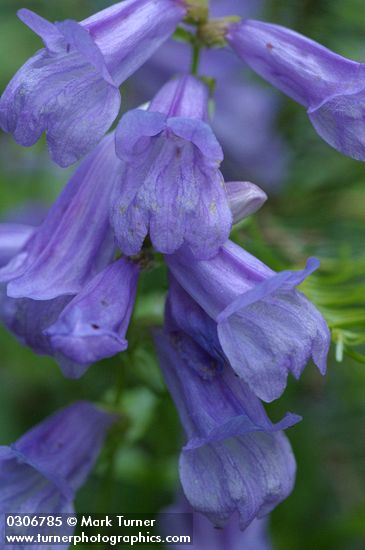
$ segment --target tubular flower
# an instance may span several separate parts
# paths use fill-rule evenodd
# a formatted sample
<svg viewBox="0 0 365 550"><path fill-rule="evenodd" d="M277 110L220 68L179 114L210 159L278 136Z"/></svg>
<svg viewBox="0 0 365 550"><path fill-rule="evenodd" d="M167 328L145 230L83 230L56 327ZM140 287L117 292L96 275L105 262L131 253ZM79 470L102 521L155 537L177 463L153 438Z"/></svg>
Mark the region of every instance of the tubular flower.
<svg viewBox="0 0 365 550"><path fill-rule="evenodd" d="M111 219L119 246L128 256L138 253L148 232L156 250L168 254L175 252L185 243L198 258L210 258L228 238L232 221L223 178L218 168L223 157L221 148L207 122L208 93L205 85L193 76L182 76L167 83L153 99L147 111L139 110L130 111L122 119L116 131L116 151L124 165L118 184L114 188Z"/></svg>
<svg viewBox="0 0 365 550"><path fill-rule="evenodd" d="M128 344L125 337L134 304L139 270L137 265L123 258L110 265L92 279L86 286L64 309L55 323L45 330L45 335L49 337L52 348L60 352L66 357L79 364L89 364L127 349Z"/></svg>
<svg viewBox="0 0 365 550"><path fill-rule="evenodd" d="M125 0L95 14L79 23L71 20L53 24L27 9L18 11L19 18L43 40L45 47L28 60L11 81L2 96L0 103L0 124L3 130L13 134L15 140L22 145L29 146L34 144L45 130L51 157L62 166L68 166L92 149L112 124L120 109L120 95L118 87L155 52L158 48L173 32L176 26L187 12L183 0Z"/></svg>
<svg viewBox="0 0 365 550"><path fill-rule="evenodd" d="M309 259L305 270L296 272L285 271L276 273L233 242L228 241L213 259L206 261L194 261L186 251L164 257L171 272L185 292L171 289L169 301L173 304L175 322L208 350L213 349L215 354L226 357L234 370L258 397L268 402L279 397L285 389L289 371L298 379L310 357L324 375L330 339L329 331L325 321L313 305L296 288L318 265L318 260Z"/></svg>
<svg viewBox="0 0 365 550"><path fill-rule="evenodd" d="M0 281L8 283L7 289L9 297L18 298L29 298L37 300L50 300L60 296L77 294L89 280L107 265L112 258L115 250L114 240L109 222L109 198L120 164L114 152L113 134L105 137L95 150L82 162L50 210L44 221L34 232L21 251L4 267L0 271Z"/></svg>
<svg viewBox="0 0 365 550"><path fill-rule="evenodd" d="M365 133L364 129L365 95L365 65L345 58L300 34L281 26L253 20L247 20L230 25L227 35L228 42L242 60L261 76L299 103L306 107L309 118L318 134L332 146L341 152L356 159L365 160Z"/></svg>
<svg viewBox="0 0 365 550"><path fill-rule="evenodd" d="M1 482L0 509L2 514L12 511L19 513L65 513L73 511L73 501L76 491L83 485L95 462L104 441L106 431L115 420L114 417L94 407L91 403L79 401L59 411L29 431L13 444L7 447L0 447L0 478Z"/></svg>
<svg viewBox="0 0 365 550"><path fill-rule="evenodd" d="M75 296L62 296L50 300L14 299L3 296L0 309L0 315L7 328L23 343L39 354L54 357L66 377L75 378L81 377L92 363L114 355L127 349L128 343L125 337L134 305L137 281L139 271L138 266L123 258L111 264L89 281L83 290Z"/></svg>
<svg viewBox="0 0 365 550"><path fill-rule="evenodd" d="M195 511L202 513L218 527L223 527L234 513L239 513L241 529L245 529L254 519L267 514L292 491L295 474L295 461L289 444L282 430L296 423L300 418L289 413L280 423L272 424L259 401L250 391L244 382L237 379L231 369L226 365L218 363L191 339L182 333L175 332L171 334L159 334L156 339L161 366L166 383L177 407L188 440L181 453L179 467L181 481L185 495Z"/></svg>
<svg viewBox="0 0 365 550"><path fill-rule="evenodd" d="M9 298L3 288L1 293L0 308L0 316L5 325L18 339L22 344L29 347L38 354L52 356L59 364L65 376L78 379L92 363L125 350L129 344L125 338L134 304L139 267L124 257L108 266L89 281L83 289L75 296L65 294L49 300L35 300L28 298ZM30 234L37 229L29 226L21 226L24 230L24 234ZM0 224L0 234L3 229Z"/></svg>

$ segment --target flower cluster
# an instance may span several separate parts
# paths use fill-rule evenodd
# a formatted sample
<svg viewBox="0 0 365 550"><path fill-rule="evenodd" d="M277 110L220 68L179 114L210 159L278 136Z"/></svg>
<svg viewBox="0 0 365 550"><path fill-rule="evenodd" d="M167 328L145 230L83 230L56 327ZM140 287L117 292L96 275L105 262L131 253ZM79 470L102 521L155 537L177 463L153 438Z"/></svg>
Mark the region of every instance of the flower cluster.
<svg viewBox="0 0 365 550"><path fill-rule="evenodd" d="M117 116L120 102L119 86L169 38L181 20L198 22L200 46L206 36L225 40L251 68L306 107L317 133L339 150L356 158L364 158L364 137L357 122L362 119L362 65L345 59L288 29L255 21L209 23L198 0L124 0L79 23L73 21L51 24L30 11L21 9L19 17L43 39L45 46L17 72L0 99L0 124L22 145L32 145L45 131L51 155L63 167L87 154L40 225L7 224L0 227L0 281L2 285L1 314L6 326L25 344L38 353L54 357L67 377L80 377L92 363L127 349L126 337L146 248L162 254L170 275L164 329L156 332L155 338L163 375L180 415L187 439L180 456L180 475L184 493L193 509L205 515L215 526L222 527L237 513L241 530L268 513L292 491L296 467L290 445L283 431L300 419L291 413L274 425L268 417L261 401L269 402L283 395L289 373L299 378L310 358L324 375L330 338L328 328L320 313L296 287L320 264L312 257L302 271L275 272L229 239L232 225L255 212L267 199L265 193L251 182L225 181L221 171L223 151L210 125L208 80L185 72L168 80L147 105L125 112L114 131L104 135ZM52 480L53 457L29 459L21 439L13 450L4 450L2 459L14 482L14 489L23 508L21 478L34 478L35 492L40 475ZM89 470L91 459L65 446L65 468ZM43 429L37 428L25 436L32 452L43 435ZM98 424L93 422L89 440L82 444L84 453L101 445L92 443ZM90 420L73 408L86 439ZM55 418L62 437L72 439L60 416ZM39 493L23 505L37 510ZM108 422L102 416L101 432Z"/></svg>

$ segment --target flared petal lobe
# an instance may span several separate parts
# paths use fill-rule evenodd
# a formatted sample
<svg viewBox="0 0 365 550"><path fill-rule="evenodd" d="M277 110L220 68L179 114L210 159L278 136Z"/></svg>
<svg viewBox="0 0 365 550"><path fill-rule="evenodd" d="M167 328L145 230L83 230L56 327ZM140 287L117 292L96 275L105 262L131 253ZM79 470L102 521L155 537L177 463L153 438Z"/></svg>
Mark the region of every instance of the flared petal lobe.
<svg viewBox="0 0 365 550"><path fill-rule="evenodd" d="M238 381L228 366L217 367L215 361L182 332L157 336L157 346L164 377L176 405L189 441L180 455L180 477L185 494L195 511L202 513L218 527L223 527L231 516L238 511L241 529L246 528L256 516L262 516L269 512L291 492L295 475L295 463L289 443L281 430L298 421L296 415L289 415L276 425L271 423L258 399L254 396L243 382ZM211 374L203 377L199 374L205 370Z"/></svg>
<svg viewBox="0 0 365 550"><path fill-rule="evenodd" d="M4 223L0 225L0 267L6 265L24 246L34 232L34 227L28 225L16 223Z"/></svg>
<svg viewBox="0 0 365 550"><path fill-rule="evenodd" d="M72 502L76 491L83 485L95 462L102 446L108 428L116 418L94 407L91 403L79 401L56 413L28 432L12 445L0 448L0 477L1 481L0 510L3 514L10 511L34 513L45 512L54 513L72 511Z"/></svg>
<svg viewBox="0 0 365 550"><path fill-rule="evenodd" d="M114 136L112 134L105 137L99 145L80 165L50 210L45 220L10 264L0 271L0 280L8 282L8 296L15 298L29 298L37 300L49 300L64 295L73 295L79 292L90 279L108 264L114 254L115 244L109 221L109 199L121 163L114 153Z"/></svg>
<svg viewBox="0 0 365 550"><path fill-rule="evenodd" d="M107 267L93 279L86 286L65 308L55 323L45 330L45 334L49 337L52 348L71 360L79 364L90 364L104 358L112 356L126 349L128 344L125 338L134 303L139 269L136 264L122 258Z"/></svg>
<svg viewBox="0 0 365 550"><path fill-rule="evenodd" d="M233 218L233 223L236 223L259 210L267 199L266 193L256 185L250 182L231 181L226 183L226 190L228 197L229 203Z"/></svg>
<svg viewBox="0 0 365 550"><path fill-rule="evenodd" d="M326 368L326 361L330 340L329 330L323 318L313 305L295 287L319 265L314 259L309 261L305 270L301 272L286 272L276 273L232 242L227 242L220 250L216 257L207 261L193 261L185 251L166 257L167 264L178 282L200 307L209 320L201 312L195 315L195 319L199 318L197 337L190 333L204 347L204 323L207 327L207 334L214 335L214 350L226 357L237 374L242 377L256 395L267 402L279 397L285 389L289 371L298 378L311 357L323 375ZM212 326L212 320L216 323L217 339ZM189 323L182 318L185 327Z"/></svg>
<svg viewBox="0 0 365 550"><path fill-rule="evenodd" d="M111 218L118 243L125 254L133 255L138 253L148 232L155 248L162 253L171 254L186 244L197 258L208 258L215 254L219 246L227 240L231 228L232 216L229 207L223 178L219 170L219 165L223 157L221 148L206 121L208 96L205 85L191 76L183 76L166 84L151 103L148 111L137 110L127 113L122 119L116 131L116 151L124 166L120 179L114 190L111 205Z"/></svg>
<svg viewBox="0 0 365 550"><path fill-rule="evenodd" d="M365 65L345 58L337 54L308 38L282 26L251 20L247 20L240 23L231 25L226 38L231 46L246 63L262 77L307 108L308 115L318 134L332 146L344 154L360 160L365 160L365 132L364 128L365 110Z"/></svg>
<svg viewBox="0 0 365 550"><path fill-rule="evenodd" d="M127 0L100 12L80 23L69 21L53 24L26 9L20 10L19 18L43 39L45 48L36 53L17 73L7 87L0 100L0 125L4 131L11 133L19 144L26 146L33 145L45 131L52 160L63 166L68 166L90 151L98 142L114 121L120 109L120 94L118 88L123 81L148 59L169 36L185 13L184 5L177 0Z"/></svg>

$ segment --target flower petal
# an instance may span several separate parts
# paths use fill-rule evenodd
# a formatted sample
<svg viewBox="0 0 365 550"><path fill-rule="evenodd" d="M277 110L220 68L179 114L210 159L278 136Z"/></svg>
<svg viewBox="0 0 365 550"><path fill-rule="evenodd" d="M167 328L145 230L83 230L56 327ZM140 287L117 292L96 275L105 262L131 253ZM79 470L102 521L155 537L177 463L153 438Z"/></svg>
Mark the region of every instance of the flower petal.
<svg viewBox="0 0 365 550"><path fill-rule="evenodd" d="M114 244L109 221L109 203L111 191L121 162L115 157L113 134L105 137L97 149L86 158L70 180L41 226L27 244L24 251L25 259L20 268L13 271L13 279L8 285L8 295L15 298L25 297L40 300L49 300L62 295L73 295L78 293L88 280L107 265L114 252ZM73 260L77 254L77 263Z"/></svg>
<svg viewBox="0 0 365 550"><path fill-rule="evenodd" d="M233 218L233 222L236 223L257 211L268 198L265 192L253 183L249 182L232 181L225 184L228 197L229 203Z"/></svg>
<svg viewBox="0 0 365 550"><path fill-rule="evenodd" d="M223 441L215 442L191 451L184 451L180 456L179 471L185 495L195 510L203 514L218 527L223 527L231 515L238 511L240 519L240 528L245 529L255 517L261 517L272 510L289 495L293 488L296 467L294 458L288 441L283 433L255 432Z"/></svg>
<svg viewBox="0 0 365 550"><path fill-rule="evenodd" d="M109 266L88 283L84 289L67 305L55 323L45 330L45 334L49 337L52 347L66 357L78 364L89 364L106 357L112 356L126 349L128 345L125 336L134 304L138 275L138 266L125 259L120 259Z"/></svg>
<svg viewBox="0 0 365 550"><path fill-rule="evenodd" d="M32 235L35 229L34 227L22 224L8 223L2 223L0 226L0 266L6 265L23 247Z"/></svg>

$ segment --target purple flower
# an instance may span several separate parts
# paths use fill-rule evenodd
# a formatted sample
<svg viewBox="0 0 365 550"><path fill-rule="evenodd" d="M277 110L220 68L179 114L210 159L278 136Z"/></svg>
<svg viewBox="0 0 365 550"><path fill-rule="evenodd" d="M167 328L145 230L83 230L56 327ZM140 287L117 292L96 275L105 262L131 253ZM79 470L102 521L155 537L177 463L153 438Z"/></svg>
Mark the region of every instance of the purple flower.
<svg viewBox="0 0 365 550"><path fill-rule="evenodd" d="M154 246L158 251L168 254L175 252L185 243L198 258L208 258L215 254L219 246L227 240L231 228L232 218L229 208L223 178L219 170L219 165L223 157L222 150L206 120L208 96L206 86L193 76L182 76L167 83L153 99L147 111L139 110L130 111L122 119L116 131L116 152L124 163L124 168L114 191L112 201L112 222L118 243L125 254L130 255L138 253L148 232Z"/></svg>
<svg viewBox="0 0 365 550"><path fill-rule="evenodd" d="M127 349L128 344L125 337L134 304L139 267L124 257L108 266L89 281L87 285L74 297L66 295L48 300L33 300L28 298L14 299L3 296L0 308L0 315L7 328L25 345L29 346L38 354L51 356L58 362L65 376L72 378L80 378L91 364L104 358L112 356Z"/></svg>
<svg viewBox="0 0 365 550"><path fill-rule="evenodd" d="M164 258L182 289L178 290L172 282L169 301L175 324L194 338L207 350L219 357L225 357L235 371L258 397L268 402L279 397L285 389L289 371L298 378L311 357L323 375L326 368L326 361L330 340L329 330L323 318L313 305L296 288L319 264L314 258L308 260L305 270L296 272L285 271L276 273L233 242L228 241L220 250L217 256L207 261L196 261L185 251Z"/></svg>
<svg viewBox="0 0 365 550"><path fill-rule="evenodd" d="M37 300L50 300L60 296L77 294L89 280L107 265L113 257L115 250L113 235L109 222L109 205L110 195L121 163L114 153L114 137L111 133L97 147L80 165L54 204L43 222L21 250L8 265L0 269L0 282L8 282L8 296L15 298L29 298Z"/></svg>
<svg viewBox="0 0 365 550"><path fill-rule="evenodd" d="M18 15L23 22L42 38L45 46L26 62L9 84L2 96L0 103L0 124L3 130L13 134L15 140L22 145L29 146L34 144L45 130L51 157L62 166L70 165L92 149L112 124L120 109L120 94L118 88L134 71L144 63L173 32L176 26L186 13L183 0L126 0L99 12L79 23L70 20L53 24L27 9L20 10Z"/></svg>
<svg viewBox="0 0 365 550"><path fill-rule="evenodd" d="M291 492L295 475L295 461L288 441L281 431L297 422L300 418L289 413L280 423L272 424L259 400L252 393L243 381L238 379L227 365L216 361L183 333L158 334L156 340L161 366L165 380L177 407L188 440L181 453L179 467L181 481L186 497L195 511L202 513L217 527L223 527L233 514L239 513L241 529L245 529L254 519L267 514Z"/></svg>
<svg viewBox="0 0 365 550"><path fill-rule="evenodd" d="M193 514L193 524L194 526L192 550L271 550L272 547L269 541L268 534L268 525L267 517L260 519L254 519L244 531L240 530L234 518L229 520L223 529L217 529L201 514L195 513L185 498L180 497L177 503L164 511L165 513L184 514L181 516L182 520L186 517L185 514ZM185 550L187 546L176 544L171 546L171 550ZM187 533L190 525L186 525L186 531ZM185 532L184 528L180 531Z"/></svg>
<svg viewBox="0 0 365 550"><path fill-rule="evenodd" d="M78 364L89 364L127 349L128 344L125 335L128 327L134 304L139 270L138 266L126 259L122 258L110 265L104 270L93 278L86 286L64 309L54 324L44 331L45 335L49 337L52 348Z"/></svg>
<svg viewBox="0 0 365 550"><path fill-rule="evenodd" d="M124 257L112 263L115 252L114 240L109 221L109 197L122 161L115 156L114 137L111 133L97 147L81 164L39 227L35 228L25 227L25 232L30 235L24 245L8 263L0 269L0 282L7 283L7 296L3 288L0 306L0 316L7 327L23 344L32 348L36 353L55 357L66 377L79 378L93 362L112 356L127 348L126 334L135 298L139 267ZM4 241L10 242L13 236L5 232L9 227L8 223L4 228Z"/></svg>
<svg viewBox="0 0 365 550"><path fill-rule="evenodd" d="M73 501L76 491L83 485L93 466L102 447L107 429L115 421L114 417L96 408L91 403L79 401L59 411L29 431L12 445L0 447L0 510L2 514L11 512L22 513L65 513L73 511Z"/></svg>
<svg viewBox="0 0 365 550"><path fill-rule="evenodd" d="M231 25L227 34L227 40L236 53L256 72L296 101L306 107L309 117L318 134L332 146L347 155L360 160L365 160L365 145L364 116L365 95L364 91L365 65L345 58L331 51L319 44L291 30L281 26L252 20L247 20L240 23Z"/></svg>

